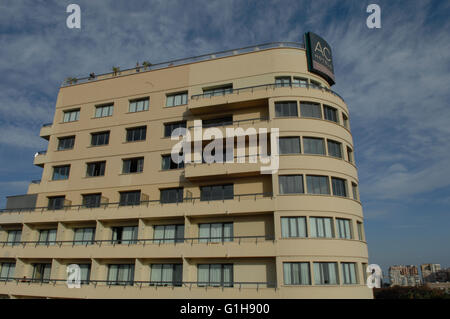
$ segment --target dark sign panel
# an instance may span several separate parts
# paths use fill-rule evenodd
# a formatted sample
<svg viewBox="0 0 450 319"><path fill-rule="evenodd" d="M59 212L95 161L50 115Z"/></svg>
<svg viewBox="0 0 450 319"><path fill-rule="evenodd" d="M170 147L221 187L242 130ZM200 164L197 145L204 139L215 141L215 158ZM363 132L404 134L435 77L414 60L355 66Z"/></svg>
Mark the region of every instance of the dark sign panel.
<svg viewBox="0 0 450 319"><path fill-rule="evenodd" d="M329 84L332 85L335 83L334 71L333 64L331 48L326 41L317 35L311 32L305 33L305 41L307 53L308 61L308 70L321 76L326 79Z"/></svg>

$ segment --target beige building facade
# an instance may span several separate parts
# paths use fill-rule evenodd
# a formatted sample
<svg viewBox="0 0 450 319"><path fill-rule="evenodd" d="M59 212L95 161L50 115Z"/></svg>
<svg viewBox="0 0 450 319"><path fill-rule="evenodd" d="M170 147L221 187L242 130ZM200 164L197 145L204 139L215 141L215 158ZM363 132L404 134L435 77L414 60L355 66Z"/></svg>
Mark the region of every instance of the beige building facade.
<svg viewBox="0 0 450 319"><path fill-rule="evenodd" d="M354 150L347 105L322 77L308 71L306 51L300 43L275 43L153 65L64 82L59 91L53 123L42 127L40 136L48 141L48 149L35 155L34 164L42 167L42 179L30 184L27 197L9 198L10 206L0 213L0 296L14 298L373 298L372 290L365 285L368 256L362 208L358 191L358 177L353 154ZM193 134L195 120L202 120L203 129L214 127L225 135L227 128L279 129L279 170L272 174L261 174L261 162L249 163L250 149L246 147L245 163L174 163L168 156L176 142L169 137L174 128L185 128ZM67 288L67 265L80 265L81 288ZM33 208L19 206L31 198Z"/></svg>

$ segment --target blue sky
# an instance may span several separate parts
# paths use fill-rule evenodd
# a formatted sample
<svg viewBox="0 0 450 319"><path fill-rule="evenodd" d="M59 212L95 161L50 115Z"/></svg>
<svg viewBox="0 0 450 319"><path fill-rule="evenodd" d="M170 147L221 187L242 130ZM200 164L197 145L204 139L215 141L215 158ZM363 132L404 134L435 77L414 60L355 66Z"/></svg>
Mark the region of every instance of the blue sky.
<svg viewBox="0 0 450 319"><path fill-rule="evenodd" d="M47 148L47 142L38 136L41 125L52 121L59 85L68 76L78 77L112 71L111 66L133 67L137 61L149 60L153 63L274 41L302 41L304 32L313 31L327 40L332 47L337 85L333 87L348 103L357 164L359 168L360 190L366 221L365 227L369 246L370 262L380 264L384 269L393 264L417 264L429 262L450 266L450 98L450 1L261 1L97 1L1 0L0 8L0 208L5 206L5 196L26 193L29 181L40 178L42 168L33 166L33 153ZM66 5L77 2L81 8L81 30L71 30L66 27ZM375 2L381 6L382 29L366 28L366 6Z"/></svg>

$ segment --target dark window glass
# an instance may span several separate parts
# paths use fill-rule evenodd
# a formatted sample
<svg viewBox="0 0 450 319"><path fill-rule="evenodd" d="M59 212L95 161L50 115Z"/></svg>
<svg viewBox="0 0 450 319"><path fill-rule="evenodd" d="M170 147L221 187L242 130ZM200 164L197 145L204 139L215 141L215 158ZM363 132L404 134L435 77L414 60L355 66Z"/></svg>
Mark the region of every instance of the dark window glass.
<svg viewBox="0 0 450 319"><path fill-rule="evenodd" d="M164 189L160 190L160 199L161 203L172 203L183 202L183 188L172 188L168 189Z"/></svg>
<svg viewBox="0 0 450 319"><path fill-rule="evenodd" d="M153 286L155 285L160 286L182 286L182 264L151 264L151 272L150 285Z"/></svg>
<svg viewBox="0 0 450 319"><path fill-rule="evenodd" d="M48 205L48 209L51 210L56 210L63 209L64 207L65 196L56 196L54 197L49 197L48 200L49 200Z"/></svg>
<svg viewBox="0 0 450 319"><path fill-rule="evenodd" d="M64 150L73 149L75 140L75 136L71 136L67 137L64 137L58 138L58 150Z"/></svg>
<svg viewBox="0 0 450 319"><path fill-rule="evenodd" d="M299 154L300 152L300 138L298 137L280 137L279 140L279 154Z"/></svg>
<svg viewBox="0 0 450 319"><path fill-rule="evenodd" d="M175 243L184 242L184 225L180 224L181 225L155 225L154 228L154 235L155 243Z"/></svg>
<svg viewBox="0 0 450 319"><path fill-rule="evenodd" d="M328 140L327 142L328 148L328 154L331 156L335 157L342 158L342 146L340 142L337 142L332 140Z"/></svg>
<svg viewBox="0 0 450 319"><path fill-rule="evenodd" d="M145 158L141 157L139 158L135 158L123 160L123 172L124 174L129 173L139 173L143 171L144 159Z"/></svg>
<svg viewBox="0 0 450 319"><path fill-rule="evenodd" d="M323 106L324 112L324 118L327 120L332 121L338 123L337 110L329 106L325 105Z"/></svg>
<svg viewBox="0 0 450 319"><path fill-rule="evenodd" d="M308 175L306 176L307 182L307 190L309 194L330 194L328 178L327 176L320 176Z"/></svg>
<svg viewBox="0 0 450 319"><path fill-rule="evenodd" d="M34 264L33 267L33 274L32 278L34 282L39 282L48 283L50 278L51 270L51 263L46 264L42 263L38 263L40 264Z"/></svg>
<svg viewBox="0 0 450 319"><path fill-rule="evenodd" d="M347 148L347 158L350 163L353 163L354 161L353 157L353 153L352 148L351 150L348 146Z"/></svg>
<svg viewBox="0 0 450 319"><path fill-rule="evenodd" d="M304 193L303 180L303 175L283 175L279 176L279 190L280 194L291 194Z"/></svg>
<svg viewBox="0 0 450 319"><path fill-rule="evenodd" d="M226 184L222 185L218 185L204 186L200 188L201 194L201 201L223 200L229 199L233 199L234 197L234 185L232 184Z"/></svg>
<svg viewBox="0 0 450 319"><path fill-rule="evenodd" d="M134 281L134 276L135 264L109 264L108 267L108 276L107 285L133 285Z"/></svg>
<svg viewBox="0 0 450 319"><path fill-rule="evenodd" d="M172 132L177 128L186 128L186 121L179 121L181 122L169 123L165 123L164 126L164 137L171 137Z"/></svg>
<svg viewBox="0 0 450 319"><path fill-rule="evenodd" d="M304 137L303 139L304 149L304 153L307 154L314 154L325 155L325 148L324 139L320 138Z"/></svg>
<svg viewBox="0 0 450 319"><path fill-rule="evenodd" d="M209 127L217 127L231 125L233 124L233 117L231 116L228 116L224 117L216 118L212 119L202 120L202 127L206 128Z"/></svg>
<svg viewBox="0 0 450 319"><path fill-rule="evenodd" d="M74 229L74 245L91 245L94 243L95 235L95 228L93 227L86 227L84 228L78 228Z"/></svg>
<svg viewBox="0 0 450 319"><path fill-rule="evenodd" d="M126 140L128 142L135 141L139 141L144 140L146 139L146 135L147 127L145 126L141 126L143 127L139 127L126 129L127 133Z"/></svg>
<svg viewBox="0 0 450 319"><path fill-rule="evenodd" d="M121 227L113 227L112 230L112 243L119 244L135 244L137 243L138 233L138 227L136 226L125 226Z"/></svg>
<svg viewBox="0 0 450 319"><path fill-rule="evenodd" d="M8 233L7 238L7 245L12 245L10 246L18 245L21 241L22 230L18 229L20 230L10 230L6 233Z"/></svg>
<svg viewBox="0 0 450 319"><path fill-rule="evenodd" d="M277 77L275 80L276 86L279 87L287 87L291 85L291 77L289 76L285 76L287 77Z"/></svg>
<svg viewBox="0 0 450 319"><path fill-rule="evenodd" d="M308 102L301 102L300 105L301 116L304 117L313 118L317 118L321 119L322 117L320 104L316 103Z"/></svg>
<svg viewBox="0 0 450 319"><path fill-rule="evenodd" d="M308 85L308 79L304 78L294 77L293 82L293 86L296 87L307 87Z"/></svg>
<svg viewBox="0 0 450 319"><path fill-rule="evenodd" d="M130 191L128 192L120 192L120 201L119 205L122 206L126 206L139 205L140 203L141 191Z"/></svg>
<svg viewBox="0 0 450 319"><path fill-rule="evenodd" d="M175 169L184 168L184 161L181 162L177 164L172 160L171 155L163 155L162 158L162 169L165 170Z"/></svg>
<svg viewBox="0 0 450 319"><path fill-rule="evenodd" d="M275 116L278 117L296 117L298 116L297 103L296 101L291 101L289 102L276 102L275 105Z"/></svg>
<svg viewBox="0 0 450 319"><path fill-rule="evenodd" d="M233 88L232 84L228 84L230 85L225 85L220 87L209 89L203 89L204 96L217 96L222 95L229 94L233 92Z"/></svg>
<svg viewBox="0 0 450 319"><path fill-rule="evenodd" d="M91 134L91 145L93 146L108 145L109 143L109 138L110 132L108 131L104 132L94 133Z"/></svg>
<svg viewBox="0 0 450 319"><path fill-rule="evenodd" d="M66 165L62 166L54 166L53 176L52 179L55 180L61 180L68 179L69 177L70 169L70 165Z"/></svg>
<svg viewBox="0 0 450 319"><path fill-rule="evenodd" d="M97 194L89 194L83 195L83 207L90 208L100 207L101 201L101 193Z"/></svg>
<svg viewBox="0 0 450 319"><path fill-rule="evenodd" d="M333 195L337 196L341 196L346 197L347 195L346 185L346 181L343 179L333 177L332 179Z"/></svg>
<svg viewBox="0 0 450 319"><path fill-rule="evenodd" d="M88 177L103 176L105 175L105 168L106 162L104 161L100 161L102 162L98 162L88 163L87 166L87 172L86 174Z"/></svg>

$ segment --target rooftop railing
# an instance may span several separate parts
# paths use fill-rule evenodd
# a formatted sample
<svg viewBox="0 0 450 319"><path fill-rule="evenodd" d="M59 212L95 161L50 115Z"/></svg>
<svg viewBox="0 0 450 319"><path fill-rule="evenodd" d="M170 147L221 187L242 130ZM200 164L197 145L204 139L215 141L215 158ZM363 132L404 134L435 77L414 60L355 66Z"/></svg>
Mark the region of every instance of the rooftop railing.
<svg viewBox="0 0 450 319"><path fill-rule="evenodd" d="M170 67L183 65L198 62L211 60L247 53L266 50L276 48L288 48L305 49L304 43L292 42L272 42L263 44L228 50L207 54L191 57L179 59L153 64L132 67L127 69L110 72L97 75L91 74L90 76L77 78L70 78L64 81L61 86L63 87L77 84L84 83L116 77L162 69Z"/></svg>
<svg viewBox="0 0 450 319"><path fill-rule="evenodd" d="M53 123L46 123L41 126L43 127L48 127L52 126Z"/></svg>

